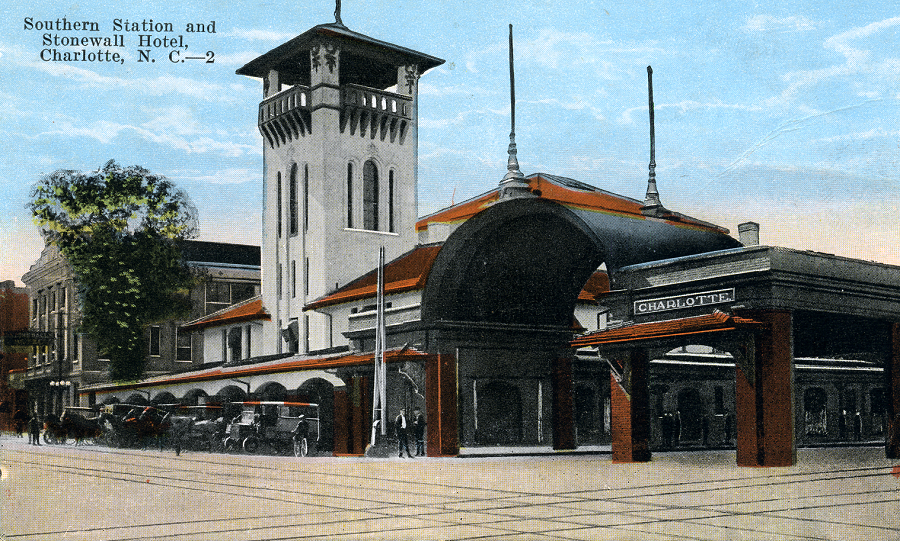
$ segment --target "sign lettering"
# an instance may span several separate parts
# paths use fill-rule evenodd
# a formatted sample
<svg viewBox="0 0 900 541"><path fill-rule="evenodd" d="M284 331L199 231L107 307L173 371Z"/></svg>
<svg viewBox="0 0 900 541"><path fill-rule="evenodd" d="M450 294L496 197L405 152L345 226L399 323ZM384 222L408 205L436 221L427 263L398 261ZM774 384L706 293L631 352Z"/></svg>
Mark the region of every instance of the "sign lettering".
<svg viewBox="0 0 900 541"><path fill-rule="evenodd" d="M717 304L727 303L735 301L735 288L688 294L652 299L642 300L634 302L634 314L639 315L674 310L688 309Z"/></svg>

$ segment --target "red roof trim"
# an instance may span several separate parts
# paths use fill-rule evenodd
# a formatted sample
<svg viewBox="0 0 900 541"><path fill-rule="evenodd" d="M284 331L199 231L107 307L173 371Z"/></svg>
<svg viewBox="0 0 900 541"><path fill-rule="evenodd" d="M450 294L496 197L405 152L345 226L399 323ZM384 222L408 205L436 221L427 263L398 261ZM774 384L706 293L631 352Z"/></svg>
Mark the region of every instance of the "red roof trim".
<svg viewBox="0 0 900 541"><path fill-rule="evenodd" d="M636 200L601 190L584 184L585 189L578 189L553 182L552 175L534 174L525 179L532 191L539 192L541 197L574 208L628 217L641 220L649 219L641 212L642 203ZM425 231L431 223L453 223L465 221L486 208L498 198L499 190L494 190L422 218L416 224L416 231ZM728 232L724 228L676 213L671 213L662 217L666 222L676 226L711 230L719 232Z"/></svg>
<svg viewBox="0 0 900 541"><path fill-rule="evenodd" d="M418 247L385 265L385 294L391 294L424 289L426 281L441 245L429 245ZM306 305L303 311L308 311L361 299L375 297L377 293L377 268L365 275L330 294Z"/></svg>
<svg viewBox="0 0 900 541"><path fill-rule="evenodd" d="M271 316L266 311L262 304L261 298L257 297L255 298L233 306L191 322L181 327L181 331L197 331L205 328L256 320L271 320Z"/></svg>
<svg viewBox="0 0 900 541"><path fill-rule="evenodd" d="M374 362L374 354L369 352L364 354L350 354L333 357L311 358L299 358L291 357L278 362L256 365L251 365L236 367L221 367L197 372L134 383L120 386L116 385L103 386L79 392L83 394L90 392L125 390L137 388L180 384L205 381L281 373L306 370L335 368L360 365ZM392 363L408 361L424 360L431 355L412 349L397 349L385 352L385 362Z"/></svg>
<svg viewBox="0 0 900 541"><path fill-rule="evenodd" d="M599 331L577 338L571 342L571 346L577 348L648 340L669 338L714 332L731 331L741 329L760 329L766 327L763 323L750 319L730 315L719 311L710 314L679 319L631 325Z"/></svg>

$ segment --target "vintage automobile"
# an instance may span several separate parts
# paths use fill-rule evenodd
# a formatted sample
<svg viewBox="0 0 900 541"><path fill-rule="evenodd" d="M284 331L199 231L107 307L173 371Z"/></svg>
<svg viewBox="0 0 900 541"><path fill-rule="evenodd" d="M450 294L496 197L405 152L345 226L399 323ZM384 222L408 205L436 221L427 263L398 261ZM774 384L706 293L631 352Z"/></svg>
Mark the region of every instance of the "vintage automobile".
<svg viewBox="0 0 900 541"><path fill-rule="evenodd" d="M279 454L292 454L299 457L308 455L316 449L320 436L319 409L318 404L301 402L279 401L250 401L237 403L241 406L241 413L230 422L223 445L227 451L242 449L248 453L256 453L261 447Z"/></svg>

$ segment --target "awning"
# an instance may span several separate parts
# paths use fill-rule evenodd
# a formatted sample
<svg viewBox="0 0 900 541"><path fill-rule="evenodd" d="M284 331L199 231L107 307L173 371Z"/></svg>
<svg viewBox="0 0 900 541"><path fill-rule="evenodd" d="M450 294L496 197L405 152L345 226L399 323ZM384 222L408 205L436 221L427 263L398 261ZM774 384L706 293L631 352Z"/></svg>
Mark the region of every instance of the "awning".
<svg viewBox="0 0 900 541"><path fill-rule="evenodd" d="M575 339L570 343L573 348L593 347L634 342L657 341L710 333L717 333L740 330L761 330L765 328L766 324L750 319L731 315L717 310L711 314L663 321L636 324L606 329L588 334Z"/></svg>

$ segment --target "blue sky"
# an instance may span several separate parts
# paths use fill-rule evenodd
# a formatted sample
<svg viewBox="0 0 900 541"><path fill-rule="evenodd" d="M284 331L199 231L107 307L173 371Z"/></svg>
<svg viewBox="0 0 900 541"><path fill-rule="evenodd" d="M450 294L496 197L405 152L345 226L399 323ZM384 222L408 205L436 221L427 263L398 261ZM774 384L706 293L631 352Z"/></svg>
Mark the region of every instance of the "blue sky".
<svg viewBox="0 0 900 541"><path fill-rule="evenodd" d="M762 223L761 242L900 265L900 180L900 9L888 2L651 2L469 1L343 0L342 20L353 30L445 59L447 63L425 74L420 81L419 216L494 188L504 174L509 130L507 24L515 25L518 157L524 173L546 172L571 177L626 196L644 198L649 154L646 65L653 65L657 175L662 201L668 208L735 229L747 219ZM32 183L55 169L93 170L112 158L124 165L138 164L170 178L187 191L200 211L200 239L228 242L260 242L262 143L255 124L262 83L234 74L244 63L315 25L333 21L334 2L258 0L172 2L15 0L0 7L4 29L0 34L0 246L0 279L19 279L39 255L42 242L25 208ZM97 21L104 36L113 34L113 20L171 22L194 54L215 53L215 62L168 62L165 49L154 51L156 63L137 62L136 32L128 35L123 64L41 61L43 31L25 29L25 18ZM216 22L216 34L184 34L185 24Z"/></svg>

